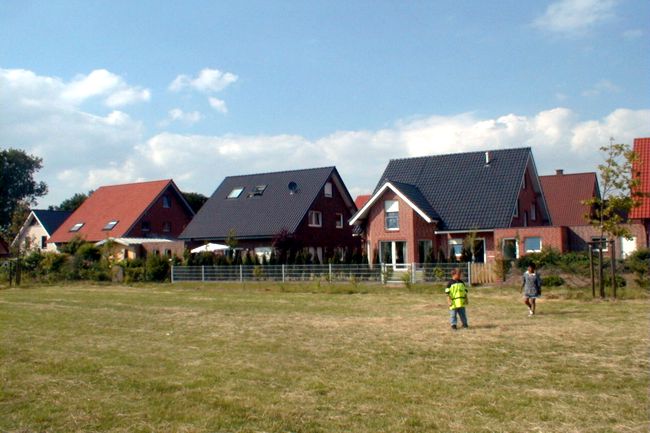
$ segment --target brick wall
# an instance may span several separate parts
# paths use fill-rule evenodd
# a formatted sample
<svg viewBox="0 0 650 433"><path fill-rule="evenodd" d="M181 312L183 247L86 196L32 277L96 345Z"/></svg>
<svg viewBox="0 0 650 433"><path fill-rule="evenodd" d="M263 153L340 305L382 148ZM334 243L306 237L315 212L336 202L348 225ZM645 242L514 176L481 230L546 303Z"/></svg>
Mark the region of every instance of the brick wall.
<svg viewBox="0 0 650 433"><path fill-rule="evenodd" d="M171 185L153 204L134 225L125 237L154 237L177 238L191 220L193 216L183 203L181 199L174 188ZM169 197L171 205L168 209L163 206L163 196ZM150 231L142 231L142 221L148 222L150 227ZM171 223L171 230L168 232L164 231L164 226L165 222Z"/></svg>
<svg viewBox="0 0 650 433"><path fill-rule="evenodd" d="M524 227L501 229L495 229L494 234L495 243L492 252L492 257L501 253L502 243L502 239L517 239L518 250L520 256L525 255L525 239L530 238L537 237L541 238L541 243L542 249L550 247L560 252L566 252L569 248L568 228L564 227L552 226L545 226L543 227Z"/></svg>

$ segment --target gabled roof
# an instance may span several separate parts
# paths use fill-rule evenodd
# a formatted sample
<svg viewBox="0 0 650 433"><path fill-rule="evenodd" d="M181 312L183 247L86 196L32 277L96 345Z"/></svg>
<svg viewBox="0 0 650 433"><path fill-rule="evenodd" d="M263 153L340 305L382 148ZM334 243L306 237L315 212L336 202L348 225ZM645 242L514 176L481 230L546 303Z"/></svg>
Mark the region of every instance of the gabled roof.
<svg viewBox="0 0 650 433"><path fill-rule="evenodd" d="M355 199L354 201L357 208L357 209L361 209L371 198L373 196L369 194L366 194L362 195L358 195Z"/></svg>
<svg viewBox="0 0 650 433"><path fill-rule="evenodd" d="M461 230L490 229L510 226L515 206L526 169L529 163L535 171L530 147L489 151L489 163L486 163L486 151L429 156L391 160L380 179L373 196L388 182L395 185L402 184L410 185L417 188L422 196L439 217L438 230Z"/></svg>
<svg viewBox="0 0 650 433"><path fill-rule="evenodd" d="M40 210L36 209L31 211L34 215L34 216L40 223L47 233L50 237L64 222L73 212L67 211L45 210Z"/></svg>
<svg viewBox="0 0 650 433"><path fill-rule="evenodd" d="M640 183L639 191L647 193L650 193L650 138L637 138L634 140L633 151L638 155L638 161L633 166L633 175L639 177ZM650 219L650 197L641 197L641 205L638 207L633 209L630 214L630 218L635 219Z"/></svg>
<svg viewBox="0 0 650 433"><path fill-rule="evenodd" d="M580 173L572 174L564 174L562 170L558 170L555 175L548 175L539 177L550 214L554 225L559 226L572 226L587 225L584 215L590 213L590 207L581 203L583 201L595 197L599 197L600 195L597 177L595 172Z"/></svg>
<svg viewBox="0 0 650 433"><path fill-rule="evenodd" d="M328 180L332 178L337 190L341 192L346 205L354 212L356 208L335 167L318 168L226 177L179 237L183 239L225 239L233 229L237 238L264 238L273 237L284 229L294 233ZM254 196L254 189L259 186L266 186L261 194ZM238 197L228 198L230 193L242 189Z"/></svg>
<svg viewBox="0 0 650 433"><path fill-rule="evenodd" d="M350 220L349 224L355 224L357 220L365 218L367 213L382 196L389 189L395 193L415 211L427 222L430 223L438 220L439 216L416 186L398 182L394 182L386 181L383 185Z"/></svg>
<svg viewBox="0 0 650 433"><path fill-rule="evenodd" d="M171 185L191 214L193 212L172 180L163 180L106 186L102 186L92 193L68 218L65 223L57 229L48 242L63 243L70 241L75 235L94 242L111 237L124 237L139 219ZM110 230L103 229L111 220L119 222ZM70 229L76 224L83 224L78 231L71 232Z"/></svg>
<svg viewBox="0 0 650 433"><path fill-rule="evenodd" d="M34 220L43 228L49 238L58 229L71 214L73 212L67 211L43 210L34 209L30 213L23 224L20 230L12 242L11 246L17 246L20 240L23 239L25 232L32 224Z"/></svg>

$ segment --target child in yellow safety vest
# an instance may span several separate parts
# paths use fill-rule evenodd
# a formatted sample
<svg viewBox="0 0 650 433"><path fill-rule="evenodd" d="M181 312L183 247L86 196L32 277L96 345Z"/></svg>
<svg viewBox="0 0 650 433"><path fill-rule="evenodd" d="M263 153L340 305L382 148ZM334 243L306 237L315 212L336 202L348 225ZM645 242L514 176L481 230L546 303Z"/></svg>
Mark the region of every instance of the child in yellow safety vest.
<svg viewBox="0 0 650 433"><path fill-rule="evenodd" d="M468 328L468 323L466 311L466 306L468 302L468 289L464 282L461 279L461 271L458 267L452 270L452 279L449 281L445 292L448 296L448 301L450 313L450 321L452 330L457 330L457 317L459 315L463 328Z"/></svg>

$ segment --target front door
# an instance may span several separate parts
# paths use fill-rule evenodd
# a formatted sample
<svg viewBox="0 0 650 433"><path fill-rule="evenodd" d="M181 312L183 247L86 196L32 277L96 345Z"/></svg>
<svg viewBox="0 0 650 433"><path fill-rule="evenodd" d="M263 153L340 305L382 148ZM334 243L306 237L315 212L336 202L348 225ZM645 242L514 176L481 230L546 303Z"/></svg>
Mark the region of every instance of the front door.
<svg viewBox="0 0 650 433"><path fill-rule="evenodd" d="M405 269L407 261L407 241L380 241L380 259L382 264L392 265L394 270Z"/></svg>

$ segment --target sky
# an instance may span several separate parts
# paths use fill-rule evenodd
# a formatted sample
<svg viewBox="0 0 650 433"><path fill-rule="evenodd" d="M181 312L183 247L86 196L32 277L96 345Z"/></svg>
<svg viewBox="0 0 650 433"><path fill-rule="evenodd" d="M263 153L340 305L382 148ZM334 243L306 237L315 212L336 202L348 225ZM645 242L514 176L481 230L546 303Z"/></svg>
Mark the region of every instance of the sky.
<svg viewBox="0 0 650 433"><path fill-rule="evenodd" d="M44 159L36 178L47 183L50 193L39 200L38 207L53 206L79 192L86 192L102 185L173 178L181 190L211 195L225 176L335 165L352 195L371 193L390 159L447 153L531 146L539 174L596 171L604 155L598 150L610 140L631 144L635 137L650 137L650 2L644 0L471 1L467 0L395 1L202 1L164 2L144 0L78 1L3 0L0 4L0 148L18 148Z"/></svg>

